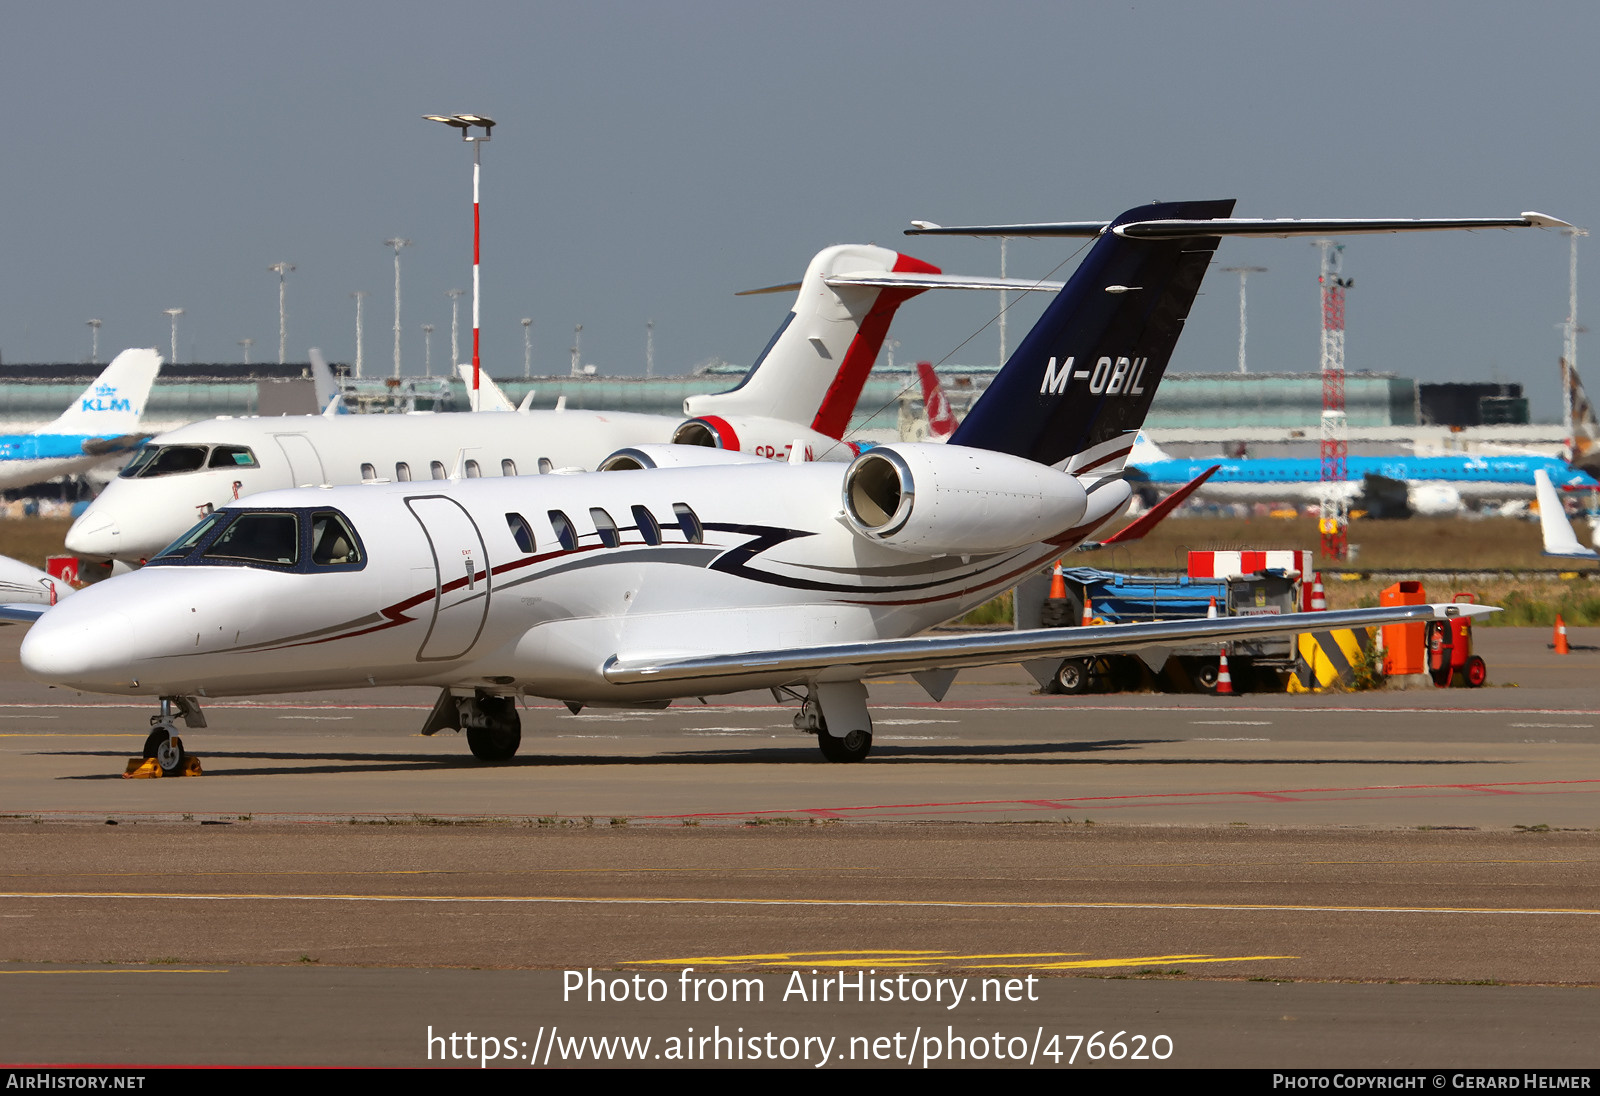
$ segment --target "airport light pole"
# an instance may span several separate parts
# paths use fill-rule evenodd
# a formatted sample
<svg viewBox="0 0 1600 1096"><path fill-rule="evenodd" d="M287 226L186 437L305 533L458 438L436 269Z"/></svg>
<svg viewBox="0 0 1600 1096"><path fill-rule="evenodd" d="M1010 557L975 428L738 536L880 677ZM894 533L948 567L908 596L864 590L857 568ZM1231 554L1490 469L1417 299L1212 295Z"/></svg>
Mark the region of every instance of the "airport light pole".
<svg viewBox="0 0 1600 1096"><path fill-rule="evenodd" d="M464 294L464 290L458 288L446 291L446 295L451 299L452 320L451 331L451 367L452 373L461 360L459 352L459 298Z"/></svg>
<svg viewBox="0 0 1600 1096"><path fill-rule="evenodd" d="M401 372L401 294L400 269L400 249L411 244L412 240L396 237L384 241L385 245L394 248L394 280L393 377L398 378Z"/></svg>
<svg viewBox="0 0 1600 1096"><path fill-rule="evenodd" d="M1589 235L1587 230L1573 227L1562 230L1570 238L1569 275L1569 304L1567 318L1563 325L1564 342L1561 374L1562 378L1563 418L1564 436L1569 447L1568 460L1575 459L1577 441L1573 402L1573 379L1576 374L1576 341L1580 329L1577 322L1577 251L1579 238Z"/></svg>
<svg viewBox="0 0 1600 1096"><path fill-rule="evenodd" d="M647 379L653 378L653 320L647 320L646 361L646 371L645 375Z"/></svg>
<svg viewBox="0 0 1600 1096"><path fill-rule="evenodd" d="M177 359L176 348L176 340L177 318L186 311L181 308L170 308L163 311L170 317L171 331L171 340L170 344L171 354L169 362L175 364Z"/></svg>
<svg viewBox="0 0 1600 1096"><path fill-rule="evenodd" d="M1225 272L1239 274L1240 291L1239 296L1239 333L1238 371L1241 375L1247 373L1246 360L1247 317L1246 302L1246 282L1249 274L1266 272L1267 268L1256 266L1235 266L1221 269Z"/></svg>
<svg viewBox="0 0 1600 1096"><path fill-rule="evenodd" d="M281 261L271 265L268 269L275 272L279 275L279 292L278 296L279 312L279 364L284 365L286 358L286 330L285 287L286 273L296 269L294 265L286 262Z"/></svg>
<svg viewBox="0 0 1600 1096"><path fill-rule="evenodd" d="M441 123L461 131L463 140L472 144L474 152L473 175L473 247L472 282L473 290L472 323L473 328L472 359L473 368L472 385L475 404L480 385L480 225L479 185L481 170L481 144L490 140L495 121L487 117L471 114L456 114L451 116L427 115L424 119ZM482 130L481 134L475 134L473 130Z"/></svg>
<svg viewBox="0 0 1600 1096"><path fill-rule="evenodd" d="M356 349L354 375L358 379L362 376L363 364L363 300L369 294L365 291L354 291L349 295L356 300Z"/></svg>
<svg viewBox="0 0 1600 1096"><path fill-rule="evenodd" d="M424 334L425 344L425 376L431 377L431 335L434 329L434 325L430 324L423 324L422 329Z"/></svg>
<svg viewBox="0 0 1600 1096"><path fill-rule="evenodd" d="M98 365L98 341L99 331L103 321L97 318L86 320L86 324L91 327L92 333L91 358L91 365Z"/></svg>
<svg viewBox="0 0 1600 1096"><path fill-rule="evenodd" d="M243 364L247 366L250 364L250 349L255 340L252 338L243 338L237 342L243 349Z"/></svg>
<svg viewBox="0 0 1600 1096"><path fill-rule="evenodd" d="M520 321L524 334L524 379L528 379L531 374L531 331L532 319L524 316Z"/></svg>
<svg viewBox="0 0 1600 1096"><path fill-rule="evenodd" d="M580 323L575 325L574 343L571 349L572 357L570 375L574 377L581 375L581 332L584 326Z"/></svg>

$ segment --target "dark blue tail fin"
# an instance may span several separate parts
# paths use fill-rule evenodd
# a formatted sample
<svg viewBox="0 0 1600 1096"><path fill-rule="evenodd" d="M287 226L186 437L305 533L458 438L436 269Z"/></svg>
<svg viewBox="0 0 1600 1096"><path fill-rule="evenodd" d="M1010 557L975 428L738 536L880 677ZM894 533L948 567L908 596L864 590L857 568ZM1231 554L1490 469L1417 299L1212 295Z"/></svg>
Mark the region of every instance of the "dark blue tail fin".
<svg viewBox="0 0 1600 1096"><path fill-rule="evenodd" d="M1116 217L950 439L953 444L1004 452L1074 471L1119 467L1143 422L1220 237L1204 236L1156 240L1125 238L1114 233L1117 226L1137 221L1229 218L1234 200L1148 204Z"/></svg>

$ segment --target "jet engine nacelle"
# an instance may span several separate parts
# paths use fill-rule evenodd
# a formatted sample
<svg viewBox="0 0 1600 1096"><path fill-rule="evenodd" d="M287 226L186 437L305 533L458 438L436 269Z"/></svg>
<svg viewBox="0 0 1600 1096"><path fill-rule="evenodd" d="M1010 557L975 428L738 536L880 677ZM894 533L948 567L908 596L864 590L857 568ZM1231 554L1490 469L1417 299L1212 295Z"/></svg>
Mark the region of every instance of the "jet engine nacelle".
<svg viewBox="0 0 1600 1096"><path fill-rule="evenodd" d="M905 443L879 446L858 457L844 474L842 494L845 518L857 534L890 547L927 554L979 554L1013 549L1046 540L1081 523L1088 507L1085 489L1072 475L1008 454L953 445Z"/></svg>
<svg viewBox="0 0 1600 1096"><path fill-rule="evenodd" d="M860 447L797 424L776 419L753 417L726 418L721 416L707 415L687 420L678 426L671 439L675 444L710 447L749 453L773 460L788 460L795 445L804 445L804 460L845 461L853 459L860 451Z"/></svg>
<svg viewBox="0 0 1600 1096"><path fill-rule="evenodd" d="M1407 493L1407 504L1414 514L1424 516L1434 516L1453 515L1462 509L1463 503L1460 493L1456 488L1440 484L1418 484L1410 487Z"/></svg>
<svg viewBox="0 0 1600 1096"><path fill-rule="evenodd" d="M696 467L764 463L765 458L752 454L681 444L644 444L621 449L611 454L597 466L597 472L662 468Z"/></svg>

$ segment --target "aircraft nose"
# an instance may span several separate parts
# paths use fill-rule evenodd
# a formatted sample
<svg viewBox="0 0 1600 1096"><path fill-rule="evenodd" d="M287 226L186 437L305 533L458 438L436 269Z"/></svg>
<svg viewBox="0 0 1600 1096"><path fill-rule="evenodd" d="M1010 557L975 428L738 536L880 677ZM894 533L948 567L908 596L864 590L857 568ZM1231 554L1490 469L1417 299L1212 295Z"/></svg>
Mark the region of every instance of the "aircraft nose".
<svg viewBox="0 0 1600 1096"><path fill-rule="evenodd" d="M83 613L57 612L64 604L45 614L31 626L21 646L20 656L23 666L32 676L47 683L91 689L126 686L131 680L128 654L133 648L134 634L130 618L114 609L86 617Z"/></svg>
<svg viewBox="0 0 1600 1096"><path fill-rule="evenodd" d="M97 513L91 507L70 528L64 540L64 546L71 553L92 558L110 556L115 552L120 536L120 527L113 516L105 512Z"/></svg>

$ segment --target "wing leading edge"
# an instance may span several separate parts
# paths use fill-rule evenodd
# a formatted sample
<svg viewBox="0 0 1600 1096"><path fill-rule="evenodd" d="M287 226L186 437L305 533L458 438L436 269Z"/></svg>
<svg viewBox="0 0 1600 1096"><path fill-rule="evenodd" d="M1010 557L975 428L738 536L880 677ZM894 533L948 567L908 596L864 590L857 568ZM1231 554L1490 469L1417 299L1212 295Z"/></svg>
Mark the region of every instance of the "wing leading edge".
<svg viewBox="0 0 1600 1096"><path fill-rule="evenodd" d="M603 668L606 681L616 684L700 683L713 679L732 682L791 674L794 680L852 680L889 675L1066 656L1075 653L1108 653L1229 639L1434 620L1496 612L1495 607L1466 604L1437 604L1338 611L1016 631L954 636L929 636L679 659L628 658L620 654L612 657Z"/></svg>

